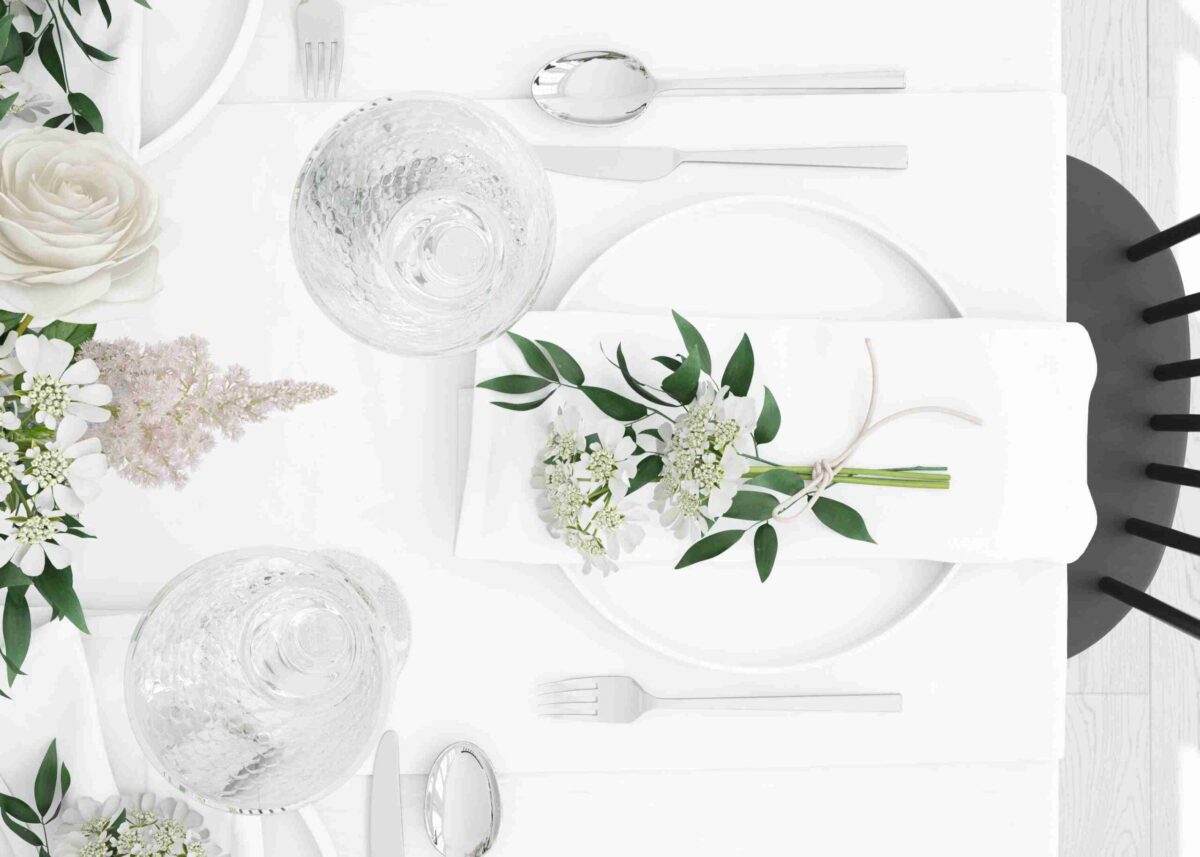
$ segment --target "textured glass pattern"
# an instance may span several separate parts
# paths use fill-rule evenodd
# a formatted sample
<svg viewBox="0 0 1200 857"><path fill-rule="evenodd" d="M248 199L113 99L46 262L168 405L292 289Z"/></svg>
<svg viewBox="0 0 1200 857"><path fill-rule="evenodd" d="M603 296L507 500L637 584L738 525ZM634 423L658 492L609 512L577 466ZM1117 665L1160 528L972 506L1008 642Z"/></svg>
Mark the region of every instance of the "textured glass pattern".
<svg viewBox="0 0 1200 857"><path fill-rule="evenodd" d="M404 354L441 355L471 350L505 331L531 306L546 277L553 254L555 225L552 196L542 167L530 147L496 113L464 100L436 94L380 99L346 116L318 143L304 165L294 191L291 220L292 253L302 278L317 305L346 332L377 348Z"/></svg>
<svg viewBox="0 0 1200 857"><path fill-rule="evenodd" d="M308 553L270 548L225 553L200 562L172 581L154 600L133 636L126 665L126 700L133 729L148 758L166 779L199 801L234 812L260 813L284 810L320 798L350 777L365 759L385 720L395 678L407 654L409 631L407 613L396 585L376 566L356 556L334 552Z"/></svg>

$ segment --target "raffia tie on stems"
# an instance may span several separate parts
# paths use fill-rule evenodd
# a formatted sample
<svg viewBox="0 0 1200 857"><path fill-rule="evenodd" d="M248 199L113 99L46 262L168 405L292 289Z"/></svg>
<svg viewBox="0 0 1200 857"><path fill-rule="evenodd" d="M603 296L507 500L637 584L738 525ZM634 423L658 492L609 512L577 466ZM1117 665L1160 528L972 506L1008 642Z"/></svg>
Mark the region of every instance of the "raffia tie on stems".
<svg viewBox="0 0 1200 857"><path fill-rule="evenodd" d="M801 498L780 503L771 514L775 521L790 522L809 512L830 486L856 450L867 437L878 429L901 418L913 415L935 413L947 415L981 426L984 422L976 416L954 409L937 406L922 406L900 410L878 420L874 420L878 390L878 366L870 338L864 340L869 358L872 378L870 399L866 416L860 429L845 450L833 459L819 459L812 466L810 487ZM790 514L784 514L800 503L802 499L804 504Z"/></svg>

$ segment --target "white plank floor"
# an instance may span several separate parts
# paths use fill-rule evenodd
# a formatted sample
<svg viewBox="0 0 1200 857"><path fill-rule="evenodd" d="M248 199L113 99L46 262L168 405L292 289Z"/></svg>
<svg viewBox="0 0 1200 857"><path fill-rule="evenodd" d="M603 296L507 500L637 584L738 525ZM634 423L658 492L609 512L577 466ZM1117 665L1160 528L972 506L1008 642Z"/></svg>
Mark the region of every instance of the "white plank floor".
<svg viewBox="0 0 1200 857"><path fill-rule="evenodd" d="M1062 769L1061 853L1066 857L1133 855L1168 857L1200 855L1200 792L1193 786L1200 733L1200 643L1139 616L1132 616L1100 644L1071 663L1068 682L1067 753ZM1128 187L1163 226L1200 212L1200 0L1065 0L1063 12L1064 86L1068 101L1069 152L1105 170ZM1200 559L1169 550L1151 592L1195 615L1200 615ZM1200 534L1200 489L1184 489L1174 526ZM1176 252L1190 292L1200 291L1200 238ZM1192 318L1193 356L1200 355L1200 320ZM1188 465L1200 468L1200 439L1193 438ZM1193 412L1200 412L1200 385L1193 385Z"/></svg>

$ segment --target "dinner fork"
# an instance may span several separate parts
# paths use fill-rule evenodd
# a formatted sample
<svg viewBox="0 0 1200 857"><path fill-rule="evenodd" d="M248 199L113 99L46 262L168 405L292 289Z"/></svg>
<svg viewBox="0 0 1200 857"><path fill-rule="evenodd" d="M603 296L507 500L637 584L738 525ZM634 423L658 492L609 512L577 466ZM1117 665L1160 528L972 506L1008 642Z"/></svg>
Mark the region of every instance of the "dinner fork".
<svg viewBox="0 0 1200 857"><path fill-rule="evenodd" d="M306 98L311 99L328 99L337 95L341 77L344 49L344 10L337 0L301 0L297 7L297 26L300 70Z"/></svg>
<svg viewBox="0 0 1200 857"><path fill-rule="evenodd" d="M538 712L543 717L595 722L630 723L652 709L676 709L855 712L899 712L902 707L902 695L893 693L813 694L782 696L661 698L647 692L633 678L620 676L599 676L566 679L539 685L537 698Z"/></svg>

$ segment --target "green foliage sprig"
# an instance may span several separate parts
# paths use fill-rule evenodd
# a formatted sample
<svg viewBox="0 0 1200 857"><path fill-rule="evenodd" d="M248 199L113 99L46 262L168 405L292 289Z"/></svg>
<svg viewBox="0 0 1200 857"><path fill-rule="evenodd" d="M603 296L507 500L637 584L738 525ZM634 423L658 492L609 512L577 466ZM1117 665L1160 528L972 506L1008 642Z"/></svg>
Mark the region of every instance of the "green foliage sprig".
<svg viewBox="0 0 1200 857"><path fill-rule="evenodd" d="M48 826L61 813L71 782L70 773L65 763L59 763L56 741L52 741L43 757L36 775L34 785L34 807L16 796L0 793L0 820L20 839L36 849L38 857L50 857Z"/></svg>

